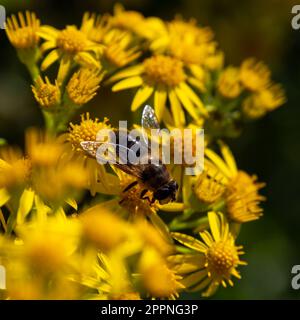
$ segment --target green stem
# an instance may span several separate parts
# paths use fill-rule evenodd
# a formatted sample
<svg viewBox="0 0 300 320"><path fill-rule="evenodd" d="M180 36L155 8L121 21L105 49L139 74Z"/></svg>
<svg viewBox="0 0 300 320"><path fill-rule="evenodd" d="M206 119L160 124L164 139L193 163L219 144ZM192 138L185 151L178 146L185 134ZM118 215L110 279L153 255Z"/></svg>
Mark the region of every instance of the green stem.
<svg viewBox="0 0 300 320"><path fill-rule="evenodd" d="M185 229L192 229L197 228L202 224L207 224L208 219L206 215L205 217L201 217L200 219L189 221L183 221L173 220L169 226L169 227L171 231L175 231Z"/></svg>
<svg viewBox="0 0 300 320"><path fill-rule="evenodd" d="M35 63L33 64L26 64L26 66L30 74L33 81L35 81L38 77L40 74L40 73L39 69Z"/></svg>
<svg viewBox="0 0 300 320"><path fill-rule="evenodd" d="M55 135L56 133L56 122L55 115L46 111L43 110L43 114L45 123L46 131L51 135Z"/></svg>

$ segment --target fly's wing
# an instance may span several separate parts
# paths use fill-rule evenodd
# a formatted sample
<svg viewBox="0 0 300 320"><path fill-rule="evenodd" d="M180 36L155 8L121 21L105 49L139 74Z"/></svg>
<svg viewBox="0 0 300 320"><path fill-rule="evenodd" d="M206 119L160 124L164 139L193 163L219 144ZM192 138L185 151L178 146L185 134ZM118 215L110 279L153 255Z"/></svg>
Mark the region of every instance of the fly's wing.
<svg viewBox="0 0 300 320"><path fill-rule="evenodd" d="M124 146L119 144L109 143L105 143L107 148L106 149L106 154L100 153L99 154L98 150L103 143L95 141L84 141L80 143L83 150L91 157L96 159L98 163L102 164L109 163L115 166L126 173L141 179L143 170L143 167L140 165L131 163L128 159L132 159L135 155L132 150Z"/></svg>
<svg viewBox="0 0 300 320"><path fill-rule="evenodd" d="M159 134L160 134L160 126L154 110L150 105L146 105L143 110L142 115L141 123L142 127L142 134L144 138L145 144L149 140L148 135L150 134L150 130L153 129L157 129ZM164 160L164 156L162 153L161 157L162 158L158 160L158 163L161 163L161 159Z"/></svg>
<svg viewBox="0 0 300 320"><path fill-rule="evenodd" d="M142 115L141 124L143 129L147 130L148 129L160 129L159 123L153 109L150 105L146 105L143 110Z"/></svg>

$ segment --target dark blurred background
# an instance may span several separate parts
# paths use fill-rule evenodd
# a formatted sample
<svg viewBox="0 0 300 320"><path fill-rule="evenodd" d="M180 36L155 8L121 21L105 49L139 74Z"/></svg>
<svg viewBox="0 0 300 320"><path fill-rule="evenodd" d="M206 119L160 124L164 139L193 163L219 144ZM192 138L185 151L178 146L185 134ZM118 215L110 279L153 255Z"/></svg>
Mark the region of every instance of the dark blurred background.
<svg viewBox="0 0 300 320"><path fill-rule="evenodd" d="M245 57L254 56L265 61L271 68L274 80L282 83L286 90L288 100L287 104L262 119L248 125L239 139L228 141L238 161L239 167L251 173L257 174L260 180L268 183L264 191L268 199L264 205L265 211L264 217L258 221L243 226L239 241L245 248L248 267L242 268L242 281L235 281L234 288L221 290L213 297L219 299L277 299L300 298L300 292L291 288L291 269L293 265L300 264L300 205L299 201L300 161L299 141L300 137L300 91L300 31L293 30L291 26L291 9L298 1L286 0L246 0L242 1L224 0L130 0L121 2L128 9L141 11L146 16L158 16L165 19L172 19L178 12L185 18L195 17L201 25L209 25L215 30L216 39L226 54L226 63L238 65ZM10 45L3 30L0 30L0 137L13 144L22 144L24 130L30 126L43 126L43 120L31 93L29 76L24 67L18 60L14 49ZM86 11L95 11L101 13L112 10L115 1L102 0L68 1L30 1L0 0L0 4L5 6L8 14L27 9L35 11L43 24L50 24L61 29L67 24L80 24L82 15ZM112 95L108 89L101 88L100 94L81 112L88 111L100 117L107 116L115 123L120 119L128 118L128 111L131 98L130 93L125 92ZM188 297L199 298L199 294ZM128 105L124 107L124 101L128 101ZM75 117L74 122L79 120Z"/></svg>

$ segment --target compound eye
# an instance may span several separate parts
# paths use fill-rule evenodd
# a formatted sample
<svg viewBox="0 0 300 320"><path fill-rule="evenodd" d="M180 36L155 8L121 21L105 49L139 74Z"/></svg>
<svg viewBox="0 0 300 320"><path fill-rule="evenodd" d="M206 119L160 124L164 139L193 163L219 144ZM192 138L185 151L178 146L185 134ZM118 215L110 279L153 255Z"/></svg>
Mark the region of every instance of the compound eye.
<svg viewBox="0 0 300 320"><path fill-rule="evenodd" d="M158 200L162 200L168 198L170 195L170 189L168 188L161 188L157 190L156 191L154 195L154 197Z"/></svg>

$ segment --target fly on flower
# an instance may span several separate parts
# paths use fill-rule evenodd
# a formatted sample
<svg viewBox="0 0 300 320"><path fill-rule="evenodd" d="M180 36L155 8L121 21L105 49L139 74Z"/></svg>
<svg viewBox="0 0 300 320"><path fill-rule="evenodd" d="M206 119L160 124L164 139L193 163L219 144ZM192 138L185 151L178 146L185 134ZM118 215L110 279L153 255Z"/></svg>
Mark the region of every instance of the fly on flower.
<svg viewBox="0 0 300 320"><path fill-rule="evenodd" d="M178 184L171 176L167 168L163 163L161 159L153 159L153 157L146 133L150 129L155 129L159 130L159 126L157 118L152 107L146 105L144 108L141 121L143 132L143 136L139 140L126 131L126 139L121 139L122 133L119 129L114 131L116 138L117 136L115 143L108 143L113 146L117 156L117 161L113 163L116 167L128 174L136 178L136 180L127 186L124 190L125 193L139 183L145 186L140 195L142 199L147 199L151 202L158 200L161 205L176 200L176 195L178 188ZM107 163L107 158L101 160L98 151L103 144L104 143L97 141L85 141L81 142L82 149L91 156L97 158L98 161L105 160ZM127 160L142 155L144 159L140 159L139 163L135 163ZM153 192L153 198L149 200L149 197L145 196L149 190ZM135 155L133 150L137 150ZM111 154L109 151L109 158Z"/></svg>

